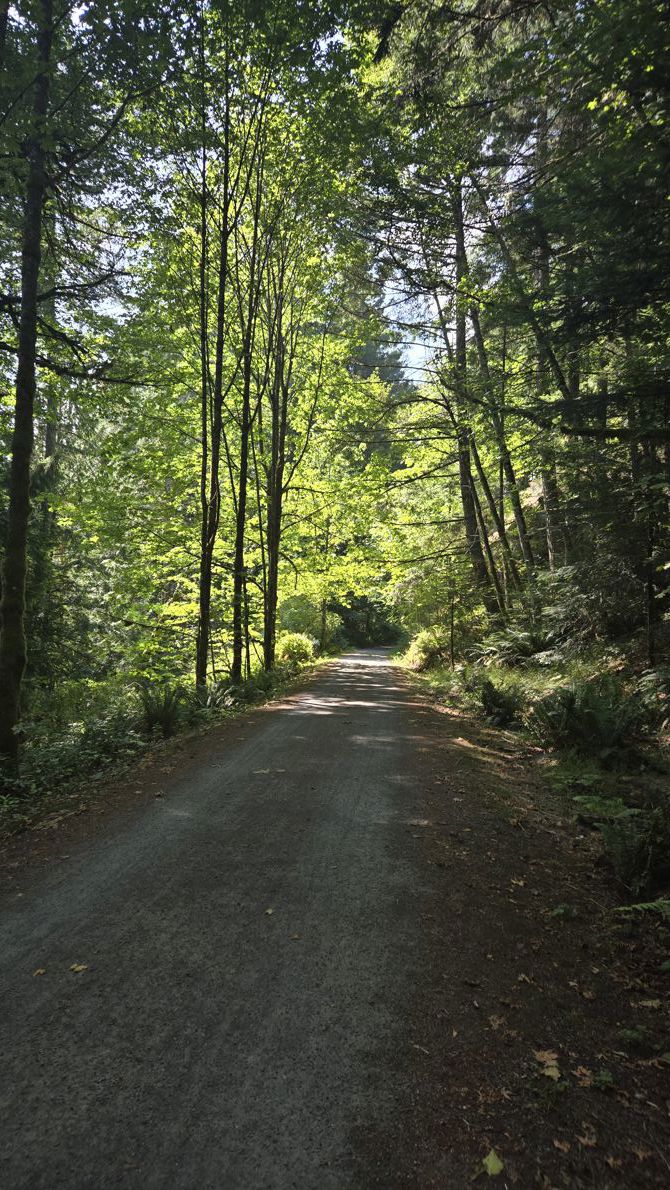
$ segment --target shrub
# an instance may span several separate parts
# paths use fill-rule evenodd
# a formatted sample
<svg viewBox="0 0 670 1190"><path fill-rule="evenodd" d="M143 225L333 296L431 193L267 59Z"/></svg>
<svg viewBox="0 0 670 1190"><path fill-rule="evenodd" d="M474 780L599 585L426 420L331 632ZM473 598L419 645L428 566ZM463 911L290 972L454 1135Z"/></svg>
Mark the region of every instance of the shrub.
<svg viewBox="0 0 670 1190"><path fill-rule="evenodd" d="M342 647L346 644L341 617L332 610L327 610L324 615L321 605L311 601L306 595L293 595L282 601L278 611L278 624L282 633L303 633L319 643L319 649L327 650Z"/></svg>
<svg viewBox="0 0 670 1190"><path fill-rule="evenodd" d="M648 894L656 884L670 874L670 809L665 803L638 809L632 809L600 825L606 854L620 883L635 899Z"/></svg>
<svg viewBox="0 0 670 1190"><path fill-rule="evenodd" d="M223 713L229 704L226 700L226 693L230 684L222 681L215 681L204 687L196 686L192 688L184 695L183 714L186 722L192 725L205 722Z"/></svg>
<svg viewBox="0 0 670 1190"><path fill-rule="evenodd" d="M579 647L590 641L609 638L634 629L641 621L643 605L643 588L631 562L619 556L604 555L590 558L588 564L565 566L550 572L541 573L536 580L536 594L542 609L542 623L553 638Z"/></svg>
<svg viewBox="0 0 670 1190"><path fill-rule="evenodd" d="M155 729L160 729L164 738L172 736L178 730L185 693L181 686L172 686L168 683L153 683L148 680L144 680L139 687L145 729L149 735L153 734Z"/></svg>
<svg viewBox="0 0 670 1190"><path fill-rule="evenodd" d="M495 686L489 679L485 679L481 687L481 703L488 721L492 724L498 726L507 726L515 721L523 705L523 700L520 692Z"/></svg>
<svg viewBox="0 0 670 1190"><path fill-rule="evenodd" d="M421 630L411 642L404 659L408 667L416 672L423 672L444 663L449 658L449 640L447 630L439 626L433 626Z"/></svg>
<svg viewBox="0 0 670 1190"><path fill-rule="evenodd" d="M556 748L571 747L586 754L596 755L603 759L630 742L643 721L640 703L629 695L610 677L604 676L592 681L575 681L568 685L559 687L534 704L527 717L527 726L542 745Z"/></svg>
<svg viewBox="0 0 670 1190"><path fill-rule="evenodd" d="M511 666L522 665L531 659L543 658L552 640L552 634L538 629L527 629L511 626L487 636L479 645L470 650L472 657L485 664L497 663ZM555 654L551 654L551 660L556 660ZM551 662L545 659L544 664Z"/></svg>
<svg viewBox="0 0 670 1190"><path fill-rule="evenodd" d="M102 770L110 764L134 755L145 747L145 742L140 733L137 713L132 703L132 692L128 692L130 707L111 706L106 714L97 714L87 721L71 723L64 727L24 723L23 728L25 732L20 784L21 791L26 794L41 794L53 788L80 779L90 773Z"/></svg>
<svg viewBox="0 0 670 1190"><path fill-rule="evenodd" d="M315 653L315 641L304 633L294 632L287 632L279 635L276 647L276 653L277 661L281 664L287 664L294 667L299 667L313 660Z"/></svg>
<svg viewBox="0 0 670 1190"><path fill-rule="evenodd" d="M634 692L640 706L642 715L650 727L656 727L665 728L670 718L670 671L666 669L646 670L638 679Z"/></svg>

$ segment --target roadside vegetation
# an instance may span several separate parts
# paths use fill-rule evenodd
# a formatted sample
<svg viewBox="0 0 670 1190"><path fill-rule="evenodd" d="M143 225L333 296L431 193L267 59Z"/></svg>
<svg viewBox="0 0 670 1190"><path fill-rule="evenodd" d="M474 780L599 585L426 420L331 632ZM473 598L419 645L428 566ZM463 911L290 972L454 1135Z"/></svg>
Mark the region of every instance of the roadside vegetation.
<svg viewBox="0 0 670 1190"><path fill-rule="evenodd" d="M179 735L199 731L286 692L304 672L311 670L317 661L316 642L305 633L289 632L279 635L277 642L277 663L271 674L258 667L237 686L228 679L211 683L205 691L191 685L141 679L136 682L81 683L63 695L56 708L46 709L34 725L27 725L21 772L14 787L8 777L0 801L0 834L15 832L78 800L85 789L89 795L97 782L121 772L146 752Z"/></svg>
<svg viewBox="0 0 670 1190"><path fill-rule="evenodd" d="M566 568L542 591L534 592L532 619L523 618L466 643L452 656L453 642L447 629L439 625L419 631L401 659L440 703L470 711L490 725L513 732L578 829L595 829L600 833L603 849L623 900L670 919L670 667L650 667L646 656L643 624L629 636L609 637L601 620L589 618L589 591L577 600L575 574Z"/></svg>

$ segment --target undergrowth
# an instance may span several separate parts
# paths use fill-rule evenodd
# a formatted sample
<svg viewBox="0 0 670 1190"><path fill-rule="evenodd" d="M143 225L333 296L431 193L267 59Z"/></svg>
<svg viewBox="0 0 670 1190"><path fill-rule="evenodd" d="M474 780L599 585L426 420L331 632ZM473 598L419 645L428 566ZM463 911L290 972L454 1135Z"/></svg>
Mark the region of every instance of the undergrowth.
<svg viewBox="0 0 670 1190"><path fill-rule="evenodd" d="M280 636L277 651L279 661L273 672L258 670L237 685L226 679L212 682L205 688L178 682L142 678L136 681L82 682L75 688L64 689L60 698L51 700L51 714L46 716L41 707L34 706L35 716L22 722L22 755L20 772L14 777L4 776L0 797L0 833L13 833L48 813L59 798L124 766L155 743L210 724L280 694L314 658L314 643L302 634L292 632L286 649Z"/></svg>
<svg viewBox="0 0 670 1190"><path fill-rule="evenodd" d="M632 663L625 650L612 645L563 643L554 623L526 631L516 627L492 633L469 651L469 657L452 668L446 662L444 634L438 627L425 630L414 639L403 660L442 703L456 705L481 716L487 723L519 732L548 762L549 780L557 795L569 804L576 820L600 832L604 851L623 896L638 902L664 890L670 878L670 796L660 745L670 722L670 670L644 669Z"/></svg>

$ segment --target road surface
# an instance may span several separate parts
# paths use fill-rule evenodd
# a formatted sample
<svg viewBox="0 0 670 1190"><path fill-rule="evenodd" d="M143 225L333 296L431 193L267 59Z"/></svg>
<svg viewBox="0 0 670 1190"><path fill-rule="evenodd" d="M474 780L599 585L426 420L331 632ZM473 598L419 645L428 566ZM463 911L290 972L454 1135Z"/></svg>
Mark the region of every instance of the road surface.
<svg viewBox="0 0 670 1190"><path fill-rule="evenodd" d="M254 714L178 776L166 777L161 793L73 846L70 856L31 877L7 900L1 920L2 1048L0 1183L4 1190L135 1188L206 1190L319 1190L393 1184L395 1159L382 1137L401 1138L410 1087L402 1068L413 1060L408 1021L425 957L420 908L430 897L433 872L409 845L421 805L421 736L415 725L413 697L382 650L349 654L282 703Z"/></svg>

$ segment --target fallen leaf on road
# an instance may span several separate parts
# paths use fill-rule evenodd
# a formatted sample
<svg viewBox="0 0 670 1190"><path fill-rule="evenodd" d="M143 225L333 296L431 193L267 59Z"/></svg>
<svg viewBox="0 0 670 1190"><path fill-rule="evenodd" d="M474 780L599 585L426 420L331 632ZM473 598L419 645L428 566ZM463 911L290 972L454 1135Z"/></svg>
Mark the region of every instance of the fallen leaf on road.
<svg viewBox="0 0 670 1190"><path fill-rule="evenodd" d="M564 1153L568 1153L571 1148L570 1142L566 1141L562 1141L558 1139L554 1139L553 1142L554 1147Z"/></svg>
<svg viewBox="0 0 670 1190"><path fill-rule="evenodd" d="M46 969L42 968L38 968L33 972L33 976L41 976L46 973Z"/></svg>
<svg viewBox="0 0 670 1190"><path fill-rule="evenodd" d="M265 910L266 915L271 916L269 915L273 915L274 911L275 910L271 907Z"/></svg>
<svg viewBox="0 0 670 1190"><path fill-rule="evenodd" d="M597 1137L592 1125L587 1123L583 1123L584 1132L583 1135L578 1135L577 1140L582 1147L595 1147L597 1143Z"/></svg>
<svg viewBox="0 0 670 1190"><path fill-rule="evenodd" d="M492 1148L484 1159L483 1159L482 1164L485 1172L492 1177L498 1176L504 1170L504 1164L498 1155Z"/></svg>
<svg viewBox="0 0 670 1190"><path fill-rule="evenodd" d="M253 775L262 775L269 774L271 770L269 769L262 769L260 770L253 770Z"/></svg>
<svg viewBox="0 0 670 1190"><path fill-rule="evenodd" d="M70 971L77 973L81 973L89 969L89 966L86 964L79 963L75 963L70 966Z"/></svg>
<svg viewBox="0 0 670 1190"><path fill-rule="evenodd" d="M558 1055L553 1051L534 1051L534 1056L542 1068L541 1074L555 1081L560 1080L560 1071L558 1065Z"/></svg>
<svg viewBox="0 0 670 1190"><path fill-rule="evenodd" d="M571 1071L578 1080L578 1085L582 1087L590 1087L593 1083L593 1074L589 1069L579 1065L575 1070Z"/></svg>

